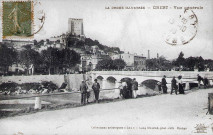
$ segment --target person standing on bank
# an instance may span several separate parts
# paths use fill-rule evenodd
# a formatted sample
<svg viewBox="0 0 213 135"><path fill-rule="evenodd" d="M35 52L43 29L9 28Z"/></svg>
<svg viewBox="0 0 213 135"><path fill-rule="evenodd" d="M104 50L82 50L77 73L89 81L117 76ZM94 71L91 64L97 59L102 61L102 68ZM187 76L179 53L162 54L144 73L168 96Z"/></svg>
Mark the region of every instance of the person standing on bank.
<svg viewBox="0 0 213 135"><path fill-rule="evenodd" d="M97 81L97 79L93 80L95 81L92 86L93 91L94 91L96 103L100 102L99 101L99 95L100 89L100 85Z"/></svg>
<svg viewBox="0 0 213 135"><path fill-rule="evenodd" d="M135 78L133 78L132 87L132 91L133 95L132 93L133 97L133 98L137 98L137 93L138 87L138 83Z"/></svg>
<svg viewBox="0 0 213 135"><path fill-rule="evenodd" d="M128 97L127 92L127 84L124 80L121 84L122 86L122 90L121 93L123 99L124 97L124 99Z"/></svg>
<svg viewBox="0 0 213 135"><path fill-rule="evenodd" d="M177 82L175 78L175 76L174 76L171 82L171 95L173 92L174 89L175 91L176 96L177 94Z"/></svg>
<svg viewBox="0 0 213 135"><path fill-rule="evenodd" d="M161 82L157 82L158 89L160 94L161 94Z"/></svg>
<svg viewBox="0 0 213 135"><path fill-rule="evenodd" d="M80 86L81 98L81 104L85 105L86 104L87 92L88 87L84 80L82 80L82 82Z"/></svg>
<svg viewBox="0 0 213 135"><path fill-rule="evenodd" d="M184 91L182 79L182 78L181 74L179 77L178 75L178 82L179 94L185 94Z"/></svg>
<svg viewBox="0 0 213 135"><path fill-rule="evenodd" d="M205 76L203 80L205 90L208 86L209 84L209 81L206 76Z"/></svg>
<svg viewBox="0 0 213 135"><path fill-rule="evenodd" d="M166 80L166 76L164 75L162 79L161 85L163 90L163 93L166 94L167 92L167 88L166 84L167 84Z"/></svg>
<svg viewBox="0 0 213 135"><path fill-rule="evenodd" d="M198 90L200 87L201 81L204 79L198 74L197 76L198 86Z"/></svg>

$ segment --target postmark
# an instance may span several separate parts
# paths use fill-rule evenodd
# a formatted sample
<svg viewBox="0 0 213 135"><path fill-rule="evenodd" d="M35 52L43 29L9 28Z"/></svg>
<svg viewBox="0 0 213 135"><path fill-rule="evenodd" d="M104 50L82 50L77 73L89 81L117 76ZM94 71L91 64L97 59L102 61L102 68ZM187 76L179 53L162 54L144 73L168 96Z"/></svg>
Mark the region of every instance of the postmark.
<svg viewBox="0 0 213 135"><path fill-rule="evenodd" d="M32 38L33 32L33 2L31 1L3 1L2 4L2 26L3 31L2 35L3 39L7 39L28 38Z"/></svg>
<svg viewBox="0 0 213 135"><path fill-rule="evenodd" d="M31 34L34 35L40 32L42 29L45 23L46 16L43 5L42 4L40 1L35 1L33 2L34 12L34 24L33 29L34 27L34 32Z"/></svg>
<svg viewBox="0 0 213 135"><path fill-rule="evenodd" d="M183 45L187 44L191 41L193 40L197 33L198 25L198 19L196 15L193 11L189 9L186 9L182 12L184 13L179 14L177 18L171 18L168 22L169 29L168 33L167 33L165 38L165 42L170 45Z"/></svg>

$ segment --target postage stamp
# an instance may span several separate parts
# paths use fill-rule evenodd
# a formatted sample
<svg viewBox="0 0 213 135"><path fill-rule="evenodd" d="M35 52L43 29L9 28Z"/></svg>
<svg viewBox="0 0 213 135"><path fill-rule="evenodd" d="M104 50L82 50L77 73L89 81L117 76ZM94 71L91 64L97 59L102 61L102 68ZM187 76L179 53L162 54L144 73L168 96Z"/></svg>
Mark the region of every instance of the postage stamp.
<svg viewBox="0 0 213 135"><path fill-rule="evenodd" d="M3 39L26 38L30 38L32 37L33 29L33 2L31 1L3 1L2 4L2 9L3 7L2 14L2 25L3 33L2 35Z"/></svg>
<svg viewBox="0 0 213 135"><path fill-rule="evenodd" d="M173 18L169 20L169 24L170 30L167 35L165 42L170 45L184 45L190 42L196 36L198 27L198 19L196 15L192 10L186 9L185 9L183 13L178 15L178 17L177 18Z"/></svg>

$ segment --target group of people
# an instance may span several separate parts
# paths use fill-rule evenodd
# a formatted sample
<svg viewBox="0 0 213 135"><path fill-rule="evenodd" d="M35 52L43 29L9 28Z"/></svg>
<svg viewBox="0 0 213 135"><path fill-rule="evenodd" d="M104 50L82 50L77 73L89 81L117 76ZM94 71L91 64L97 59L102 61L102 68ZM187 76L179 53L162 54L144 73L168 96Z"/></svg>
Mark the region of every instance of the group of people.
<svg viewBox="0 0 213 135"><path fill-rule="evenodd" d="M138 83L134 77L131 81L131 79L127 81L127 80L120 82L119 91L120 89L120 97L125 98L137 98ZM182 77L183 76L179 75L176 81L176 77L174 75L171 81L171 93L169 94L173 94L174 91L177 96L178 92L180 93L178 94L185 94L183 84ZM90 93L88 90L88 86L84 80L82 80L82 82L80 86L81 96L81 103L84 104L88 103L88 99L90 95ZM96 104L97 103L99 102L99 100L100 85L97 80L98 79L95 79L93 84L92 85L92 89L94 92ZM164 75L161 81L157 83L160 94L161 93L161 89L165 95L167 92L167 85L166 76ZM206 77L202 78L198 73L197 78L198 84L198 88L200 88L201 81L203 82L204 86L204 88L208 87L209 83L208 79Z"/></svg>
<svg viewBox="0 0 213 135"><path fill-rule="evenodd" d="M176 96L179 90L179 94L185 94L183 85L182 76L180 75L179 74L178 79L177 81L175 76L174 75L171 81L171 93L169 94L173 94L173 91L175 91ZM167 88L168 90L167 85L166 76L164 75L162 79L162 81L157 83L159 91L160 93L162 89L164 94L168 93L167 92ZM204 88L207 88L209 84L209 79L208 81L207 77L202 78L198 73L197 78L198 84L198 88L200 88L201 82L202 81L204 85Z"/></svg>
<svg viewBox="0 0 213 135"><path fill-rule="evenodd" d="M125 81L119 82L122 84L119 86L120 92L120 96L123 98L133 98L131 97L135 98L137 97L138 83L135 78L130 82L131 81ZM81 104L83 104L83 105L87 103L88 103L89 95L90 97L90 92L88 90L88 84L87 86L86 81L82 80L82 82L80 86L81 98ZM92 85L92 89L94 93L95 96L95 100L97 104L99 101L100 84L98 83L97 79L95 79L93 84Z"/></svg>
<svg viewBox="0 0 213 135"><path fill-rule="evenodd" d="M123 81L119 83L121 83L119 87L120 91L120 96L123 98L130 98L134 97L132 98L137 98L138 83L134 77L132 81Z"/></svg>
<svg viewBox="0 0 213 135"><path fill-rule="evenodd" d="M171 81L171 93L169 94L172 94L175 89L175 94L177 95L178 90L179 92L179 94L185 94L182 80L182 76L180 76L182 75L178 76L178 80L175 79L175 75Z"/></svg>
<svg viewBox="0 0 213 135"><path fill-rule="evenodd" d="M88 86L84 80L82 80L82 82L80 86L81 98L81 104L86 105L84 104L88 103L89 95L90 97L90 92L88 90ZM96 104L97 103L99 102L99 95L100 89L100 85L97 81L97 79L95 79L93 85L92 83L92 88L94 92Z"/></svg>
<svg viewBox="0 0 213 135"><path fill-rule="evenodd" d="M179 90L179 94L183 94L185 93L184 91L182 79L182 78L181 74L179 77L178 75L178 79L177 81L175 76L174 75L171 81L171 92L170 94L174 93L172 92L175 91L176 96ZM168 93L167 92L167 88L168 90L167 85L166 76L164 75L162 79L162 81L157 83L159 91L160 93L162 88L164 94Z"/></svg>
<svg viewBox="0 0 213 135"><path fill-rule="evenodd" d="M174 75L171 81L171 93L169 94L173 94L173 92L174 90L176 95L177 95L179 91L179 94L185 94L184 89L182 78L182 76L180 75L176 78L178 78L177 81L175 76ZM164 95L165 94L167 93L167 88L168 90L167 85L166 76L164 75L161 82L158 82L159 91L161 92L161 86L163 90Z"/></svg>

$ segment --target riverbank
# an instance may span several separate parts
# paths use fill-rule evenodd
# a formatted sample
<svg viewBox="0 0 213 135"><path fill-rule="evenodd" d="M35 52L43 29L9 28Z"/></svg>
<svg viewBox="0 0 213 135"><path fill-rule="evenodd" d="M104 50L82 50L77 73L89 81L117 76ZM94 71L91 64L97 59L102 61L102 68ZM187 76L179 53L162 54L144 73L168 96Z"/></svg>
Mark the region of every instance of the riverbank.
<svg viewBox="0 0 213 135"><path fill-rule="evenodd" d="M9 99L0 101L0 118L11 117L15 116L26 115L38 112L53 110L57 110L67 108L71 108L83 106L80 104L81 98L81 97L80 93L75 93L71 94L67 93L61 93L64 95L53 95L45 96L41 97L42 103L41 101L42 106L41 110L34 109L34 105L35 99L34 97L30 98L27 98L19 97L23 99L17 99L18 97L15 99L9 96L0 97L0 99ZM100 103L104 103L121 101L127 99L124 99L118 98L118 94L113 90L104 90L100 92ZM154 96L159 94L159 93L148 88L143 88L145 89L141 89L138 91L140 95L139 96L140 98ZM93 91L90 91L90 96L88 100L90 105L91 104L95 104L94 100L95 100Z"/></svg>

